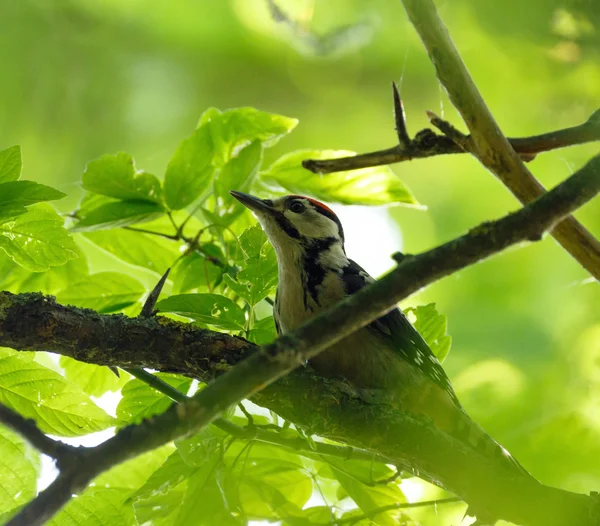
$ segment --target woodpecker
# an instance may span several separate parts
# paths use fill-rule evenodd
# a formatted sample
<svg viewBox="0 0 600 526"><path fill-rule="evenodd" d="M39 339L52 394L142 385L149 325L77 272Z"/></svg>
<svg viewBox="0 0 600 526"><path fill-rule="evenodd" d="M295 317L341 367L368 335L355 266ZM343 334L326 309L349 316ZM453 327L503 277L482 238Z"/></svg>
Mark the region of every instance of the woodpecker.
<svg viewBox="0 0 600 526"><path fill-rule="evenodd" d="M510 460L506 464L526 473L514 458L470 419L460 403L440 363L425 341L402 312L397 308L337 343L310 360L310 364L317 374L331 378L342 377L359 389L380 389L392 394L393 399L404 411L427 416L441 429L488 455L500 455ZM334 212L326 205L309 197L290 195L275 200L259 198L231 190L231 195L254 213L275 250L278 263L278 286L273 313L278 335L293 330L310 318L374 281L366 271L345 255L343 226Z"/></svg>

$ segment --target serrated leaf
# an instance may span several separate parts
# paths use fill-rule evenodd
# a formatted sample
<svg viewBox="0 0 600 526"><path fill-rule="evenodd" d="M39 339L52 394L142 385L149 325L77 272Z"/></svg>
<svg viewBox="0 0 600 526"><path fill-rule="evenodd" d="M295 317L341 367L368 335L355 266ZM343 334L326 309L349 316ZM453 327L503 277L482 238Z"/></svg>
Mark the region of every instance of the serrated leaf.
<svg viewBox="0 0 600 526"><path fill-rule="evenodd" d="M88 232L84 234L87 239L119 259L133 265L145 268L161 275L174 264L180 255L179 248L180 244L155 236L133 231L118 229L120 230Z"/></svg>
<svg viewBox="0 0 600 526"><path fill-rule="evenodd" d="M160 203L162 194L160 182L156 176L143 171L136 171L133 159L129 154L121 152L113 155L105 155L88 163L82 177L82 186L86 191L122 200L139 200Z"/></svg>
<svg viewBox="0 0 600 526"><path fill-rule="evenodd" d="M212 165L213 143L208 124L203 124L190 136L182 141L168 164L164 181L164 191L166 204L172 210L180 210L193 202L205 191L210 187L214 173L214 169Z"/></svg>
<svg viewBox="0 0 600 526"><path fill-rule="evenodd" d="M116 272L102 272L85 277L81 280L71 284L57 294L57 298L60 303L92 309L102 313L112 313L123 309L137 302L146 291L144 286L132 277Z"/></svg>
<svg viewBox="0 0 600 526"><path fill-rule="evenodd" d="M0 214L4 209L8 210L24 206L29 206L40 202L60 199L64 198L66 194L48 186L31 181L12 181L8 182L0 183Z"/></svg>
<svg viewBox="0 0 600 526"><path fill-rule="evenodd" d="M89 488L86 492L71 498L66 506L45 525L48 526L85 526L105 524L112 526L130 526L135 523L132 504L125 502L127 496L117 489L97 488Z"/></svg>
<svg viewBox="0 0 600 526"><path fill-rule="evenodd" d="M0 348L0 402L27 418L33 418L42 431L59 436L79 436L106 429L114 425L115 420L93 403L79 387L52 370L41 365L27 357Z"/></svg>
<svg viewBox="0 0 600 526"><path fill-rule="evenodd" d="M63 219L49 208L30 208L27 213L0 225L0 246L15 262L31 271L38 272L47 270L51 267L61 265L78 256L78 250L73 240L63 226Z"/></svg>
<svg viewBox="0 0 600 526"><path fill-rule="evenodd" d="M12 181L16 181L20 178L22 169L22 164L21 147L16 145L0 151L0 183Z"/></svg>
<svg viewBox="0 0 600 526"><path fill-rule="evenodd" d="M407 314L412 313L416 318L413 324L416 329L427 343L435 355L441 363L445 360L450 350L452 338L447 333L447 317L437 311L435 302L426 305L405 309Z"/></svg>
<svg viewBox="0 0 600 526"><path fill-rule="evenodd" d="M145 418L164 412L173 402L170 398L151 387L147 384L138 379L134 379L127 382L121 391L122 397L117 407L116 414L118 419L124 424L128 424L139 423ZM192 379L172 374L162 373L157 373L156 376L178 390L185 394L189 389Z"/></svg>
<svg viewBox="0 0 600 526"><path fill-rule="evenodd" d="M118 391L129 380L129 376L121 370L118 378L108 367L85 363L66 356L60 356L59 361L60 366L65 370L65 375L67 379L81 387L82 390L90 396L99 397L108 391Z"/></svg>
<svg viewBox="0 0 600 526"><path fill-rule="evenodd" d="M346 492L365 514L381 507L407 501L404 495L398 486L394 485L390 485L366 486L353 477L342 472L334 468L333 470L336 477ZM398 518L401 513L397 510L393 510L382 513L379 513L371 518L374 523L380 526L396 526L398 523Z"/></svg>
<svg viewBox="0 0 600 526"><path fill-rule="evenodd" d="M168 312L191 318L199 323L208 325L227 330L235 331L243 329L245 325L245 318L244 311L230 299L220 295L207 293L205 294L183 294L171 296L158 302L156 306L159 312Z"/></svg>
<svg viewBox="0 0 600 526"><path fill-rule="evenodd" d="M259 175L266 184L276 183L291 193L298 194L308 194L324 201L361 205L392 205L396 204L419 205L410 191L388 166L367 168L344 172L340 172L323 175L313 173L303 168L301 162L306 159L327 159L353 155L355 152L330 150L300 150L282 156L266 170Z"/></svg>
<svg viewBox="0 0 600 526"><path fill-rule="evenodd" d="M118 201L108 202L86 212L72 229L70 230L74 232L84 232L108 229L112 229L149 221L155 219L165 212L161 204L145 201L136 201L128 200L126 201Z"/></svg>
<svg viewBox="0 0 600 526"><path fill-rule="evenodd" d="M8 512L26 503L37 494L37 480L40 469L40 460L38 452L17 434L5 427L0 426L0 483L0 514Z"/></svg>
<svg viewBox="0 0 600 526"><path fill-rule="evenodd" d="M258 224L247 229L239 238L243 253L242 269L234 277L229 274L223 276L224 282L238 295L251 305L255 305L274 292L277 284L277 259L274 251L262 229Z"/></svg>
<svg viewBox="0 0 600 526"><path fill-rule="evenodd" d="M89 274L89 269L87 259L84 253L75 245L78 257L70 260L65 264L53 267L44 272L29 272L13 263L14 267L22 269L22 279L19 283L16 292L41 292L54 295L59 291L67 286L71 282L79 281Z"/></svg>

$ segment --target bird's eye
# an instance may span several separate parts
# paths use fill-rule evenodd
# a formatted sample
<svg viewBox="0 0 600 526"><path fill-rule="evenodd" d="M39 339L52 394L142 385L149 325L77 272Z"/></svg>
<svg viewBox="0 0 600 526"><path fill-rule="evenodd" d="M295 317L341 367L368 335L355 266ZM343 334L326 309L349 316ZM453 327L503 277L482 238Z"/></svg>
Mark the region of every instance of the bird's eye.
<svg viewBox="0 0 600 526"><path fill-rule="evenodd" d="M294 201L289 207L290 210L295 213L302 213L305 209L305 208L304 204L298 201Z"/></svg>

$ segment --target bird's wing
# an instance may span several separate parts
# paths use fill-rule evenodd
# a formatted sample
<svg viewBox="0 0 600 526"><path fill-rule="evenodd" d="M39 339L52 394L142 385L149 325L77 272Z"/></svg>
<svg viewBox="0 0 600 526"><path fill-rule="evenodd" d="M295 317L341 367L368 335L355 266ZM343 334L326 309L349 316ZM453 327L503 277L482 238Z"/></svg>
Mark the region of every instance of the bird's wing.
<svg viewBox="0 0 600 526"><path fill-rule="evenodd" d="M450 383L439 361L435 356L423 338L413 326L400 309L396 308L372 323L368 326L390 341L392 348L406 361L417 368L433 382L448 393L453 402L460 407L458 400ZM350 259L349 264L341 270L346 294L353 294L365 286L375 281L363 268Z"/></svg>

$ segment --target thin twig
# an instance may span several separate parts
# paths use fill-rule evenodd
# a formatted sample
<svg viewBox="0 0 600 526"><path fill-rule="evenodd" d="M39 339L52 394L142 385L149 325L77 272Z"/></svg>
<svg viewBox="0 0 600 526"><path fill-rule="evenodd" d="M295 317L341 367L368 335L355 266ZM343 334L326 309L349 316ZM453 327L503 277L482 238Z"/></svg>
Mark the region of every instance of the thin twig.
<svg viewBox="0 0 600 526"><path fill-rule="evenodd" d="M127 226L123 226L122 229L135 232L158 236L171 240L179 240L179 237L175 234L168 234L161 232L146 229L138 227Z"/></svg>
<svg viewBox="0 0 600 526"><path fill-rule="evenodd" d="M460 238L418 255L404 257L395 270L309 321L293 332L282 335L274 342L264 346L229 370L188 400L172 406L163 413L123 429L114 437L93 448L78 465L76 473L65 471L45 490L26 506L8 524L38 526L64 506L74 493L85 487L94 477L113 466L173 440L193 434L219 417L228 407L258 392L331 345L383 315L403 299L426 285L517 243L538 238L559 220L600 192L600 155L564 182L529 205L510 215L478 227ZM513 504L491 499L487 492L477 497L485 502L476 502L475 510L499 504L494 511L497 517L519 522L523 513L527 515L530 524L541 524L541 516L545 522L549 509L555 518L551 524L562 524L564 512L584 525L583 516L589 516L594 501L583 496L543 487L528 475L520 474L532 497L539 498L542 491L560 496L561 500L547 501L542 516L535 510L522 510L518 500ZM14 343L3 328L0 332L0 343L15 348ZM503 489L513 492L522 488L511 471L510 486ZM11 319L12 311L5 306L0 309L0 329L6 317ZM457 494L473 505L458 487Z"/></svg>
<svg viewBox="0 0 600 526"><path fill-rule="evenodd" d="M461 115L471 133L470 142L473 146L472 153L487 169L497 176L521 203L527 204L545 193L545 188L533 175L524 164L515 149L503 134L471 77L438 13L433 0L401 0L410 20L420 37L436 70L437 77L446 90L453 104ZM600 242L596 239L573 217L567 217L550 232L560 244L596 279L600 280ZM586 132L585 139L592 139L596 140L600 138L600 121L596 112L584 126ZM581 129L573 133L581 139ZM557 141L550 142L555 146Z"/></svg>
<svg viewBox="0 0 600 526"><path fill-rule="evenodd" d="M399 144L390 148L353 156L332 159L308 160L302 162L303 167L315 173L325 174L393 164L433 156L466 153L463 149L445 136L436 134L431 130L426 128L419 131L411 142L408 149ZM508 138L509 142L515 151L526 161L532 160L538 154L558 149L600 140L600 110L597 110L584 124L534 136L522 138Z"/></svg>

